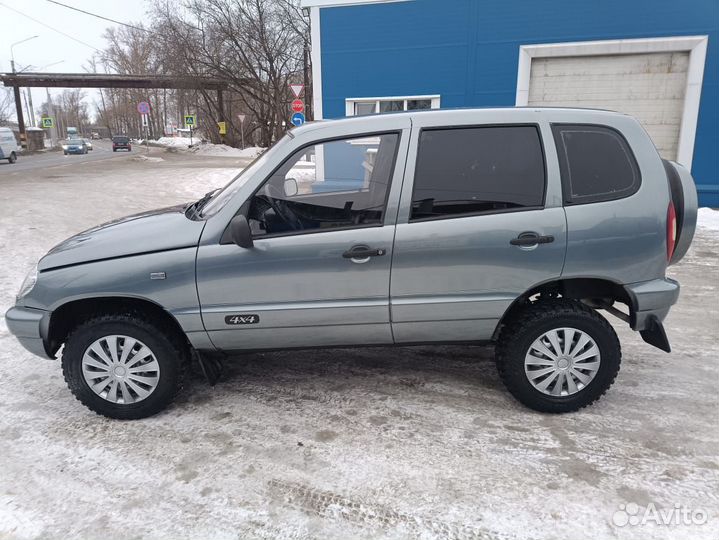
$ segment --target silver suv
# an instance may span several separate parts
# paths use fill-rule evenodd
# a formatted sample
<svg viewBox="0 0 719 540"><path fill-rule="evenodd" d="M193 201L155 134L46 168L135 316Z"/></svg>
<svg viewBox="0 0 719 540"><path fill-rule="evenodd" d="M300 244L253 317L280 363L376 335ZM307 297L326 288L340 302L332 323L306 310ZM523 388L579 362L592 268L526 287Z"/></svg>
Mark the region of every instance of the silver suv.
<svg viewBox="0 0 719 540"><path fill-rule="evenodd" d="M651 345L670 351L662 322L679 295L679 283L665 276L667 266L681 259L691 243L696 222L697 199L693 179L683 166L662 160L641 125L630 116L606 111L520 108L495 110L453 110L392 114L314 123L292 130L225 187L193 203L132 216L80 233L52 249L29 275L6 319L9 328L30 352L53 359L63 343L62 368L71 392L90 409L113 418L144 418L165 408L181 388L188 365L194 357L212 382L217 378L219 358L232 351L457 342L494 342L500 378L515 397L532 409L549 412L571 412L594 402L612 385L621 363L619 338L598 309L623 319Z"/></svg>

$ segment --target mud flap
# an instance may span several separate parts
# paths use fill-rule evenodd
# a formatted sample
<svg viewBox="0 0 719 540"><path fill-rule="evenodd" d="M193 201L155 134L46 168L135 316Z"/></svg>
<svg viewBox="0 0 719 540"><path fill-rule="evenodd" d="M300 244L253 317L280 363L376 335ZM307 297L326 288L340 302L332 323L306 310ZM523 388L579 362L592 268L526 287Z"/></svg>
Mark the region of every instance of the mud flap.
<svg viewBox="0 0 719 540"><path fill-rule="evenodd" d="M645 342L658 348L668 353L672 351L665 330L661 321L656 316L652 316L649 320L649 326L644 330L640 331L641 336Z"/></svg>
<svg viewBox="0 0 719 540"><path fill-rule="evenodd" d="M215 386L223 373L225 365L223 356L206 353L201 353L197 351L194 351L194 356L197 361L203 374L210 386Z"/></svg>

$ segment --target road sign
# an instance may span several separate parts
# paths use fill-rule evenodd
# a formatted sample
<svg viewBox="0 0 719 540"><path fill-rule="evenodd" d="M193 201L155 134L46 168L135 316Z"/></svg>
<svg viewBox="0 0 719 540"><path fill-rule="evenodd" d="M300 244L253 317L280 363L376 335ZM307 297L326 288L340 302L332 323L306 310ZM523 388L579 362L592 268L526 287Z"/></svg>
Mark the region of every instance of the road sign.
<svg viewBox="0 0 719 540"><path fill-rule="evenodd" d="M238 114L237 116L241 123L243 123L245 121L246 115L244 114Z"/></svg>
<svg viewBox="0 0 719 540"><path fill-rule="evenodd" d="M298 113L304 111L304 105L303 101L299 99L295 99L292 103L291 106L293 111Z"/></svg>
<svg viewBox="0 0 719 540"><path fill-rule="evenodd" d="M184 118L184 122L186 126L193 127L196 125L196 119L195 115L185 115Z"/></svg>
<svg viewBox="0 0 719 540"><path fill-rule="evenodd" d="M226 135L227 133L226 122L222 121L224 122L219 122L217 123L220 135Z"/></svg>
<svg viewBox="0 0 719 540"><path fill-rule="evenodd" d="M298 127L305 123L305 118L304 114L300 112L297 112L291 116L291 123L296 126Z"/></svg>
<svg viewBox="0 0 719 540"><path fill-rule="evenodd" d="M145 115L150 113L151 109L150 105L147 101L143 101L138 103L137 108L138 112L141 114Z"/></svg>
<svg viewBox="0 0 719 540"><path fill-rule="evenodd" d="M54 118L52 117L42 117L42 127L45 128L53 128L54 126Z"/></svg>
<svg viewBox="0 0 719 540"><path fill-rule="evenodd" d="M304 88L304 84L289 84L290 88L294 95L294 96L298 98L302 92Z"/></svg>
<svg viewBox="0 0 719 540"><path fill-rule="evenodd" d="M144 113L142 115L141 113L142 122L142 126L144 127L148 127L149 123L148 114Z"/></svg>

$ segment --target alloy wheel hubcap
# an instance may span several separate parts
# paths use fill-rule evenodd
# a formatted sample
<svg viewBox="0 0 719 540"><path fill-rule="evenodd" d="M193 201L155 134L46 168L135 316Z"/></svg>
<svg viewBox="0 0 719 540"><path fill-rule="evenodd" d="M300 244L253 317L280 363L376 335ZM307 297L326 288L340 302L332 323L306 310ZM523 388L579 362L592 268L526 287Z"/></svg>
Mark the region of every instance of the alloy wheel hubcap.
<svg viewBox="0 0 719 540"><path fill-rule="evenodd" d="M553 396L569 396L583 390L594 378L599 370L601 359L599 348L593 338L583 331L573 328L557 328L544 333L532 343L525 357L524 366L526 376L534 388L545 394Z"/></svg>
<svg viewBox="0 0 719 540"><path fill-rule="evenodd" d="M144 400L155 390L159 382L160 367L154 354L144 343L132 337L120 335L109 335L96 340L86 350L82 359L82 371L85 381L94 392L105 400L118 404L129 404Z"/></svg>

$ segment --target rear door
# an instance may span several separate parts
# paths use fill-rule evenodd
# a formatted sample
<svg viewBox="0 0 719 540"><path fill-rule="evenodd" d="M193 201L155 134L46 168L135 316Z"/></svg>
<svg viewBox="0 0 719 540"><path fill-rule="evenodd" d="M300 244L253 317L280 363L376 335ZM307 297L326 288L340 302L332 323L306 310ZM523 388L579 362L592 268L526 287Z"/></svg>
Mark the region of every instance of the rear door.
<svg viewBox="0 0 719 540"><path fill-rule="evenodd" d="M540 124L435 126L427 123L414 127L396 234L391 279L391 315L395 342L457 341L489 339L503 313L517 297L535 285L561 276L566 247L566 220L557 192L559 181L555 157L550 169L552 178L549 185ZM553 194L548 197L548 184Z"/></svg>

